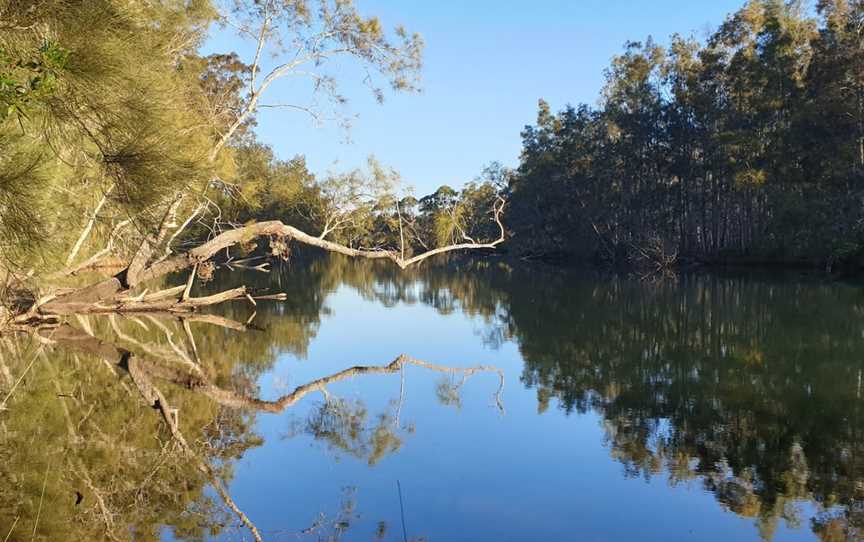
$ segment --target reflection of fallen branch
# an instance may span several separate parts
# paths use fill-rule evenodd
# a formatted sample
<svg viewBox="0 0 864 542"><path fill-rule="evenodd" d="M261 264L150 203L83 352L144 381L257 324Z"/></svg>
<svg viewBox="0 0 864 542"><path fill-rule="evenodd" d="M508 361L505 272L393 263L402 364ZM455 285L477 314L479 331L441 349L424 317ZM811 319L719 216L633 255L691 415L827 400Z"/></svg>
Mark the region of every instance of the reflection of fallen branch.
<svg viewBox="0 0 864 542"><path fill-rule="evenodd" d="M141 395L148 404L159 410L173 437L180 445L186 455L195 462L197 469L207 476L209 481L225 503L250 531L257 542L262 540L256 527L234 502L210 465L200 458L188 444L177 423L177 411L171 408L161 391L150 381L150 374L173 382L183 383L187 387L195 387L198 377L191 375L180 370L164 367L128 351L79 331L67 325L62 325L51 332L50 341L106 360L127 370Z"/></svg>
<svg viewBox="0 0 864 542"><path fill-rule="evenodd" d="M96 500L99 510L105 524L106 537L111 540L116 542L118 541L117 537L113 534L114 527L112 515L108 509L101 493L93 482L86 469L82 466L80 474L85 484L93 495Z"/></svg>
<svg viewBox="0 0 864 542"><path fill-rule="evenodd" d="M149 355L162 361L172 364L187 364L194 367L195 365L186 353L175 345L172 339L172 333L167 328L157 321L153 320L164 333L170 348L160 345L146 345L124 333L118 325L114 314L109 314L108 318L111 328L118 338L124 342L130 344L147 351Z"/></svg>
<svg viewBox="0 0 864 542"><path fill-rule="evenodd" d="M44 500L47 484L48 476L52 464L50 461L46 466L45 474L43 478L42 490L41 491L39 503L34 523L34 527L32 533L31 540L35 538L37 531L38 527Z"/></svg>
<svg viewBox="0 0 864 542"><path fill-rule="evenodd" d="M20 519L20 515L18 515L13 522L5 538L4 537L4 542L8 542L17 524Z"/></svg>
<svg viewBox="0 0 864 542"><path fill-rule="evenodd" d="M249 397L209 384L202 385L199 389L221 405L233 408L244 408L272 413L278 413L295 404L309 393L316 392L325 392L328 385L349 378L359 375L374 374L391 374L400 371L404 365L413 365L440 372L461 374L468 377L479 372L493 372L499 375L499 386L496 392L496 402L500 410L504 409L501 397L503 392L504 380L503 371L497 367L484 365L466 368L457 368L438 365L415 359L403 354L387 365L381 366L355 366L297 387L292 392L272 401Z"/></svg>
<svg viewBox="0 0 864 542"><path fill-rule="evenodd" d="M93 495L100 514L105 525L105 537L110 540L115 542L119 542L117 538L114 534L114 524L113 515L110 511L100 490L93 481L88 468L82 460L78 458L77 467L69 455L68 460L72 471L79 475L87 487ZM82 440L77 431L76 424L73 423L71 413L65 401L59 401L66 419L67 433L71 441L77 443ZM54 384L59 397L61 394L61 390L55 373ZM89 411L77 424L79 428L89 415ZM54 371L53 367L48 364L52 371Z"/></svg>
<svg viewBox="0 0 864 542"><path fill-rule="evenodd" d="M199 390L221 405L232 408L242 408L273 413L278 413L293 405L311 392L326 392L326 386L358 375L375 374L391 374L401 371L405 365L413 365L437 372L462 375L463 381L474 374L482 372L497 373L499 384L495 394L496 405L503 413L504 409L502 397L504 385L504 375L502 370L494 366L482 365L464 368L445 366L427 362L402 354L385 366L355 366L297 387L292 392L274 400L265 400L244 395L222 388L211 383L197 365L190 363L178 363L188 370L168 366L133 353L81 332L68 325L61 325L51 331L50 337L53 342L105 359L116 365L128 367L130 360L134 358L138 368L149 375L169 381L187 388ZM148 346L136 341L134 345L151 354Z"/></svg>
<svg viewBox="0 0 864 542"><path fill-rule="evenodd" d="M179 320L183 323L205 323L241 332L251 330L259 331L262 329L251 324L251 318L245 323L238 322L230 319L212 314L197 313L183 314L176 314L164 312L147 313L147 317L166 320Z"/></svg>
<svg viewBox="0 0 864 542"><path fill-rule="evenodd" d="M256 542L263 541L256 526L236 504L209 463L201 459L188 443L179 428L176 409L171 408L163 394L148 378L145 371L139 365L137 359L131 358L128 363L129 373L142 395L148 403L159 410L173 437L180 445L187 457L194 461L198 470L207 476L211 485L220 496L228 508L232 510L252 534Z"/></svg>
<svg viewBox="0 0 864 542"><path fill-rule="evenodd" d="M322 511L317 516L310 526L303 529L296 533L286 530L281 532L294 534L297 539L315 536L314 539L320 541L336 541L341 540L342 536L354 522L354 520L360 517L356 512L356 500L353 495L354 491L354 487L345 487L343 490L343 500L340 508L336 513L329 516Z"/></svg>
<svg viewBox="0 0 864 542"><path fill-rule="evenodd" d="M0 403L0 411L6 410L7 402L27 375L37 359L43 351L44 344L40 344L36 351L33 355L31 360L25 369L9 390L3 399Z"/></svg>
<svg viewBox="0 0 864 542"><path fill-rule="evenodd" d="M495 396L498 407L503 413L502 397L504 382L504 372L497 367L483 365L465 368L443 366L412 358L403 354L387 365L377 366L355 366L297 387L290 393L274 401L268 401L243 395L212 384L199 366L177 356L172 357L179 367L165 366L164 361L173 361L166 356L153 355L148 345L132 340L136 347L145 350L145 354L138 354L99 339L64 323L57 327L37 334L44 343L53 343L100 358L127 370L140 394L148 404L159 410L174 439L196 466L208 479L225 504L251 532L256 541L260 541L261 537L255 525L236 505L212 467L190 447L179 427L177 410L170 407L164 395L152 382L151 377L162 379L205 394L220 405L231 408L244 408L265 412L278 413L295 404L309 393L318 391L326 394L326 386L354 376L368 374L390 374L402 371L405 365L413 365L437 372L462 375L463 381L474 374L482 372L495 372L499 378L499 384ZM246 326L216 317L194 315L200 321L234 328ZM105 521L110 533L110 521ZM151 357L162 358L158 362Z"/></svg>

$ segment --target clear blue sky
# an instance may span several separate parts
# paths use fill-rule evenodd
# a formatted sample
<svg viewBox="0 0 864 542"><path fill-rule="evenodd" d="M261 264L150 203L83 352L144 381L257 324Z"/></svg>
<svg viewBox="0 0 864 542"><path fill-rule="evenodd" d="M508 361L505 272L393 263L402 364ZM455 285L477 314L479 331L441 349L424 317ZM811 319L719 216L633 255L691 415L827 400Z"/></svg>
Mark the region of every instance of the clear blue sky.
<svg viewBox="0 0 864 542"><path fill-rule="evenodd" d="M268 109L260 115L258 134L283 158L304 154L313 173L342 170L362 165L369 153L400 172L421 196L446 183L456 188L475 177L486 163L496 160L512 166L518 163L521 129L535 119L537 99L544 98L557 110L569 103L596 103L603 81L603 72L611 57L621 51L625 40L641 40L650 35L663 44L673 32L701 38L743 4L742 0L494 0L355 0L363 15L378 15L388 29L399 23L422 34L426 43L422 94L390 95L383 105L378 105L362 82L347 68L341 89L349 100L348 111L356 116L346 144L345 132L332 123L317 127L302 113ZM206 45L207 50L239 49L236 39L228 35L217 35ZM268 102L279 102L280 93L292 92L284 86L276 86Z"/></svg>

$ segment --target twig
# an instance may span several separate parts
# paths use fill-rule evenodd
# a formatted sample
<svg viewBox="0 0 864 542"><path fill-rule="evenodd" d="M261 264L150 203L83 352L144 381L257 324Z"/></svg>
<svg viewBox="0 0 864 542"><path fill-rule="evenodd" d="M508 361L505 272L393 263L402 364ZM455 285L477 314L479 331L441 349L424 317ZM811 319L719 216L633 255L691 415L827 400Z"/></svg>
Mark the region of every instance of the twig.
<svg viewBox="0 0 864 542"><path fill-rule="evenodd" d="M18 386L23 380L29 372L44 347L44 343L39 346L38 350L34 354L31 360L26 368L4 398L2 402L0 402L0 411L6 410L6 405L8 400L14 392Z"/></svg>
<svg viewBox="0 0 864 542"><path fill-rule="evenodd" d="M403 533L403 542L407 542L407 531L404 513L403 498L402 496L401 485L397 478L397 487L399 496L401 520Z"/></svg>
<svg viewBox="0 0 864 542"><path fill-rule="evenodd" d="M46 469L45 474L43 480L43 484L41 492L39 505L37 510L37 514L35 519L33 531L31 536L31 540L35 539L36 534L38 527L42 507L44 499L44 496L47 484L47 479L48 473L50 469L51 464L50 463L46 465Z"/></svg>
<svg viewBox="0 0 864 542"><path fill-rule="evenodd" d="M192 287L196 273L197 273L198 266L197 262L193 267L190 273L186 284L181 297L181 301L186 301L189 299Z"/></svg>
<svg viewBox="0 0 864 542"><path fill-rule="evenodd" d="M405 382L404 373L404 366L400 366L400 386L399 399L396 412L394 423L395 427L398 428L403 404L404 400L404 386Z"/></svg>
<svg viewBox="0 0 864 542"><path fill-rule="evenodd" d="M20 518L20 515L17 515L9 531L4 539L4 542L8 542L15 527Z"/></svg>

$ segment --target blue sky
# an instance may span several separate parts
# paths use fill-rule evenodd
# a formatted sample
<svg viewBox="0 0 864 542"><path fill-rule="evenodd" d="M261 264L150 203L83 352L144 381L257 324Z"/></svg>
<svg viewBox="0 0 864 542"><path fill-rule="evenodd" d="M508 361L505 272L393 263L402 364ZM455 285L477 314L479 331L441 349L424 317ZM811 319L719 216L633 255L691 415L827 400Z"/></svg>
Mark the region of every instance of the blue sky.
<svg viewBox="0 0 864 542"><path fill-rule="evenodd" d="M283 158L304 154L312 172L340 171L362 165L369 154L401 172L407 184L414 185L418 194L430 193L443 183L458 187L475 177L485 164L496 160L511 166L518 164L521 129L535 119L537 99L544 98L557 110L569 103L596 103L603 81L603 72L612 56L620 52L626 40L641 40L650 35L663 44L673 32L701 38L743 4L743 0L467 0L418 1L414 0L355 0L363 15L378 15L387 28L400 23L422 35L426 43L421 94L389 95L383 105L378 105L360 79L345 65L334 73L341 78L341 91L349 100L347 112L354 117L346 143L346 134L335 122L317 126L303 113L269 109L259 116L258 135ZM205 46L205 50L243 50L242 44L227 32L220 32ZM275 86L267 101L276 102L294 92L286 83Z"/></svg>

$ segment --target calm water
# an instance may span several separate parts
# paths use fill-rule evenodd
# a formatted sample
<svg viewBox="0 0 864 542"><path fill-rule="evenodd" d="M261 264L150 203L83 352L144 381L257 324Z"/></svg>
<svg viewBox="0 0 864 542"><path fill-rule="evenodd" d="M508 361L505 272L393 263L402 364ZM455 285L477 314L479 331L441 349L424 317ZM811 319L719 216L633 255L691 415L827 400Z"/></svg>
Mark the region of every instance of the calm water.
<svg viewBox="0 0 864 542"><path fill-rule="evenodd" d="M0 361L0 401L24 374L0 416L0 540L248 540L252 537L214 488L221 485L267 540L430 541L621 540L864 540L864 417L862 395L864 360L864 289L807 277L691 275L660 283L536 270L521 270L486 262L400 272L391 266L333 258L292 264L280 273L220 273L205 289L213 291L244 283L289 293L287 302L234 303L213 314L244 324L257 311L248 331L230 329L217 320L184 322L160 316L72 319L74 330L43 346L30 338L4 339ZM189 447L174 440L160 412L141 400L148 385L159 390ZM388 365L402 353L422 361ZM341 373L356 364L378 368Z"/></svg>

